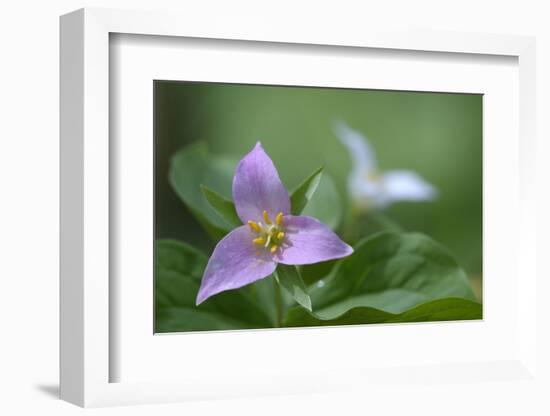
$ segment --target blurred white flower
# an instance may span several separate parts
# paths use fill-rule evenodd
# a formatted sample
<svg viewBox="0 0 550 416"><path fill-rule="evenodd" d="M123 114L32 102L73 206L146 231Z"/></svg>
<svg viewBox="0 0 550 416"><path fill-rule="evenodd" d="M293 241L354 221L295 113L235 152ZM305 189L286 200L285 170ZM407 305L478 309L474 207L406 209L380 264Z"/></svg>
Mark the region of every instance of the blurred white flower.
<svg viewBox="0 0 550 416"><path fill-rule="evenodd" d="M348 191L356 207L361 210L382 209L395 202L402 201L431 201L437 196L437 190L415 172L406 170L393 170L385 172L379 172L374 151L364 135L352 129L343 122L337 122L334 126L334 130L338 138L346 147L352 161L352 170L348 178Z"/></svg>

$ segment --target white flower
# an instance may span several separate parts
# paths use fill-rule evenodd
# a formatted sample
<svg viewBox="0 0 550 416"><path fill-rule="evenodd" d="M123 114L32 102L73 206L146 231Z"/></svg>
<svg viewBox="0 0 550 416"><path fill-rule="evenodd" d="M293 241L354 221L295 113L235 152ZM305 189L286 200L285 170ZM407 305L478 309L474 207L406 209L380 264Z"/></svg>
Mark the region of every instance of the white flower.
<svg viewBox="0 0 550 416"><path fill-rule="evenodd" d="M338 122L333 126L338 139L347 147L352 163L352 170L348 178L348 191L356 207L362 210L373 209L382 209L395 202L402 201L431 201L438 195L436 189L415 172L406 170L395 170L384 172L379 172L374 151L364 135L348 127L344 122Z"/></svg>

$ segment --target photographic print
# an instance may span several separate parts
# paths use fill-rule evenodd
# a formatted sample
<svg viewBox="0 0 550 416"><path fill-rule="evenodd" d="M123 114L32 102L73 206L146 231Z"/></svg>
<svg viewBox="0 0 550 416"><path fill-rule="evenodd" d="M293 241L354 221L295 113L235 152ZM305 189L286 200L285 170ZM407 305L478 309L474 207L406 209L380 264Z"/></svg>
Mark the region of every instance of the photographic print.
<svg viewBox="0 0 550 416"><path fill-rule="evenodd" d="M482 319L482 94L465 94L169 81L154 81L155 247L155 329L157 333L467 320Z"/></svg>

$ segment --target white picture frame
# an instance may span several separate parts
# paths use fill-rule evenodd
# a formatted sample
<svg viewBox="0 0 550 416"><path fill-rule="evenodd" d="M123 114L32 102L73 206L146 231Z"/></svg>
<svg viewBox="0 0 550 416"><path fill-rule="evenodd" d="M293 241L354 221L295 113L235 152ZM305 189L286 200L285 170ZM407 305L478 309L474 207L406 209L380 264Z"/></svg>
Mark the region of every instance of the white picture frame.
<svg viewBox="0 0 550 416"><path fill-rule="evenodd" d="M363 386L377 390L380 383L392 386L416 382L431 388L434 382L456 381L476 383L487 380L494 382L541 383L536 360L537 337L535 292L537 273L535 265L536 241L535 194L533 189L535 125L535 40L528 37L455 33L389 32L365 31L360 34L316 32L303 32L300 27L260 26L244 18L239 22L220 22L208 28L189 16L160 13L91 9L83 9L61 17L61 378L61 398L81 406L98 406L192 400L199 398L242 397L261 395L331 391ZM117 159L110 153L110 137L115 134L109 122L114 107L110 103L113 91L109 59L113 34L160 36L155 42L177 38L222 39L229 41L267 42L280 44L323 45L335 48L367 48L375 50L399 50L468 55L474 62L477 55L507 56L517 59L519 95L518 134L520 151L517 169L513 169L510 180L520 183L513 193L520 223L517 227L517 239L511 249L517 269L523 272L515 294L514 333L509 339L513 347L504 346L494 359L488 359L489 352L477 358L470 356L455 364L442 354L437 363L412 358L394 368L383 362L378 368L371 363L367 366L333 365L320 370L328 376L322 378L310 368L294 373L283 367L277 374L268 368L255 380L227 377L231 368L211 368L202 376L197 372L185 376L147 373L146 381L135 377L122 377L114 370L123 359L124 349L113 348L113 339L117 338L119 327L112 319L118 309L111 276L115 267L110 248L110 231L117 216L112 215L112 174L117 171ZM280 342L282 330L262 333L252 332L210 334L206 342L244 344L263 338L264 345ZM332 337L343 337L344 331L322 330L304 331L305 342L321 343ZM431 327L402 326L401 333L429 332ZM361 328L347 331L347 342L352 342ZM217 371L222 373L214 383L209 377ZM484 328L477 326L475 336L483 336Z"/></svg>

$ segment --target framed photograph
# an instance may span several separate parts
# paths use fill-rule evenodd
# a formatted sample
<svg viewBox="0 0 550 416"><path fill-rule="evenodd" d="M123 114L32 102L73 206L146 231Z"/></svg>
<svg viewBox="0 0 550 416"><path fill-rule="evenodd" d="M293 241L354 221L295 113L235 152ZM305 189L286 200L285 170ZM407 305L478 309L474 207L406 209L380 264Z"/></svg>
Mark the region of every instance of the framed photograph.
<svg viewBox="0 0 550 416"><path fill-rule="evenodd" d="M534 161L535 51L533 38L499 35L365 32L357 35L302 31L297 27L259 29L246 20L208 27L188 16L85 8L61 17L61 398L83 407L363 389L382 390L458 382L491 392L499 382L539 384L536 359L536 250L533 179Z"/></svg>

